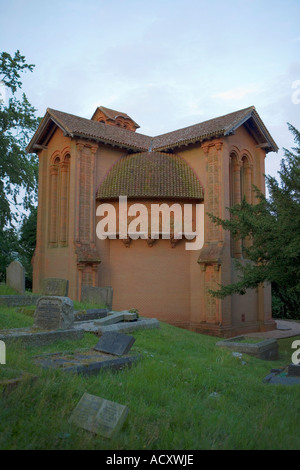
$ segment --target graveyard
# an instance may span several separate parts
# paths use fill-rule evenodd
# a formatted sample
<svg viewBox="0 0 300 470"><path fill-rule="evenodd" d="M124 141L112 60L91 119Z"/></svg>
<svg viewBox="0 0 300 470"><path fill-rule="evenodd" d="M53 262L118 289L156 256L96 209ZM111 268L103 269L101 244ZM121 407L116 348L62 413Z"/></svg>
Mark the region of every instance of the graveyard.
<svg viewBox="0 0 300 470"><path fill-rule="evenodd" d="M2 364L0 370L0 449L64 450L79 449L133 450L262 449L294 449L300 446L297 417L300 393L299 378L294 376L288 387L283 378L294 371L286 369L291 361L291 343L300 336L277 340L266 342L272 345L272 352L267 358L259 352L265 351L266 341L246 337L220 342L220 338L192 332L152 319L143 319L134 311L115 312L111 308L112 292L107 288L101 305L89 302L89 295L81 302L73 303L67 296L67 285L50 279L41 295L33 297L28 293L3 290L8 295L1 295L0 336L6 342L6 364ZM22 302L27 296L30 300Z"/></svg>

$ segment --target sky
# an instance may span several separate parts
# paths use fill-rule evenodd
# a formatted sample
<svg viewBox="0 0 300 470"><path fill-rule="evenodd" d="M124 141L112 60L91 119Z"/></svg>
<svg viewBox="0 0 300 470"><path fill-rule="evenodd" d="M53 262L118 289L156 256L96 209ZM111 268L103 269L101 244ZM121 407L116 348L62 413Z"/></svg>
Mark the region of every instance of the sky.
<svg viewBox="0 0 300 470"><path fill-rule="evenodd" d="M13 55L17 49L25 56L28 63L35 64L34 72L22 76L23 90L39 116L43 116L49 107L90 119L97 106L105 106L129 114L140 126L138 132L153 136L188 126L253 105L279 147L278 153L267 153L266 173L276 177L283 154L283 147L290 149L295 144L287 126L287 121L300 130L300 0L294 0L59 0L0 0L0 49Z"/></svg>

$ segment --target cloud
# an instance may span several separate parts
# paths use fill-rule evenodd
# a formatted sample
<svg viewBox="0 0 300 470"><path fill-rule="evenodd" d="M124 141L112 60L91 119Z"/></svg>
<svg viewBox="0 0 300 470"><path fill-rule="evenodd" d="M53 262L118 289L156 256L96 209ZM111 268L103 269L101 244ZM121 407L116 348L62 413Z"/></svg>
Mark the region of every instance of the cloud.
<svg viewBox="0 0 300 470"><path fill-rule="evenodd" d="M213 98L221 99L227 101L235 100L239 100L244 98L249 95L258 93L261 91L260 86L253 84L252 85L236 87L237 88L232 89L212 95Z"/></svg>

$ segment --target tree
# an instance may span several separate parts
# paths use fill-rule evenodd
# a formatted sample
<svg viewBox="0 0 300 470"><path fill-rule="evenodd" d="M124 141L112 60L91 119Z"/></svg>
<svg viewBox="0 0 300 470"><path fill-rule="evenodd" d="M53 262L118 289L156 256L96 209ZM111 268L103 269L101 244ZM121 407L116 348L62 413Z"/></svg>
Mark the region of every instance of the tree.
<svg viewBox="0 0 300 470"><path fill-rule="evenodd" d="M254 288L266 281L272 284L274 299L273 307L278 315L289 317L299 317L300 311L300 184L300 132L292 125L288 124L289 129L292 133L297 146L290 150L284 149L284 157L281 162L280 172L278 172L280 180L270 176L266 176L266 182L269 192L268 199L255 187L258 203L253 205L248 204L244 198L241 203L228 209L231 217L227 220L223 220L210 214L210 218L217 224L230 231L233 238L239 238L247 240L245 244L245 257L250 261L246 262L236 260L237 267L240 273L240 279L235 283L225 286L220 286L219 291L211 291L212 295L222 298L235 293L242 295L250 288Z"/></svg>
<svg viewBox="0 0 300 470"><path fill-rule="evenodd" d="M17 235L16 231L12 228L7 228L6 230L0 231L0 282L5 282L6 268L7 266L18 257L18 250L19 244Z"/></svg>
<svg viewBox="0 0 300 470"><path fill-rule="evenodd" d="M32 288L32 266L31 262L34 252L36 244L36 237L37 215L37 207L33 207L29 216L24 220L20 229L18 242L19 241L18 249L19 259L25 269L26 275L25 282L26 280L26 286Z"/></svg>
<svg viewBox="0 0 300 470"><path fill-rule="evenodd" d="M26 211L31 210L36 199L37 189L37 174L38 168L37 157L31 154L27 154L25 150L31 136L38 126L40 119L35 116L36 109L32 107L24 93L18 98L18 90L22 88L21 74L33 70L34 65L26 63L25 57L21 55L19 50L12 56L6 52L0 53L0 81L6 88L11 96L7 104L0 98L0 245L1 249L0 264L0 276L4 274L7 263L18 257L15 247L17 237L14 223L25 217L20 208Z"/></svg>
<svg viewBox="0 0 300 470"><path fill-rule="evenodd" d="M32 107L24 92L19 100L17 96L17 90L22 88L22 84L20 74L28 71L33 71L34 65L26 63L25 58L18 50L13 57L6 52L2 52L0 56L0 80L12 95L7 104L0 100L0 229L2 232L5 226L11 226L13 221L17 219L16 215L12 210L12 205L18 208L21 206L25 209L30 209L36 195L37 181L37 159L35 155L27 154L25 149L31 135L37 128L39 120L35 115L36 109ZM17 198L20 193L20 188L23 188L25 195L22 202L18 202Z"/></svg>

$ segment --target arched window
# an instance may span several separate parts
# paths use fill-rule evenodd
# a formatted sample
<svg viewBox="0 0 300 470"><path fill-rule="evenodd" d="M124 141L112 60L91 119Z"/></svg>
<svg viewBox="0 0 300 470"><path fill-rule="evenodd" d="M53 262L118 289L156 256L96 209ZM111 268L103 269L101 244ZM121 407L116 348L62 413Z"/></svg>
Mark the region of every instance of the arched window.
<svg viewBox="0 0 300 470"><path fill-rule="evenodd" d="M252 204L252 164L249 156L245 154L240 159L238 153L232 152L230 155L230 169L229 173L230 183L230 206L240 204L244 196L248 203ZM237 258L241 258L245 247L248 242L244 240L236 239L235 241L231 236L231 256Z"/></svg>
<svg viewBox="0 0 300 470"><path fill-rule="evenodd" d="M63 158L59 155L54 155L50 163L49 205L50 203L49 212L49 245L52 247L63 246L67 246L68 230L69 198L70 161L70 154L66 153Z"/></svg>
<svg viewBox="0 0 300 470"><path fill-rule="evenodd" d="M50 199L49 222L49 242L51 246L55 246L57 242L57 226L58 216L57 218L58 210L58 202L59 180L59 169L60 159L57 155L52 161L52 163L50 166L50 194L49 201Z"/></svg>
<svg viewBox="0 0 300 470"><path fill-rule="evenodd" d="M241 190L242 190L241 179L241 163L238 156L234 151L230 155L230 169L229 173L230 183L230 205L231 207L237 204L240 204L242 195ZM236 258L240 258L242 254L242 248L240 239L235 239L231 236L230 242L231 252L231 256Z"/></svg>
<svg viewBox="0 0 300 470"><path fill-rule="evenodd" d="M252 165L248 156L244 155L242 158L241 173L241 177L242 197L245 197L247 202L251 204L252 202Z"/></svg>
<svg viewBox="0 0 300 470"><path fill-rule="evenodd" d="M70 155L66 154L60 166L60 172L61 176L60 181L60 222L59 239L59 243L62 247L67 245L68 229L69 200L69 187L70 165Z"/></svg>

